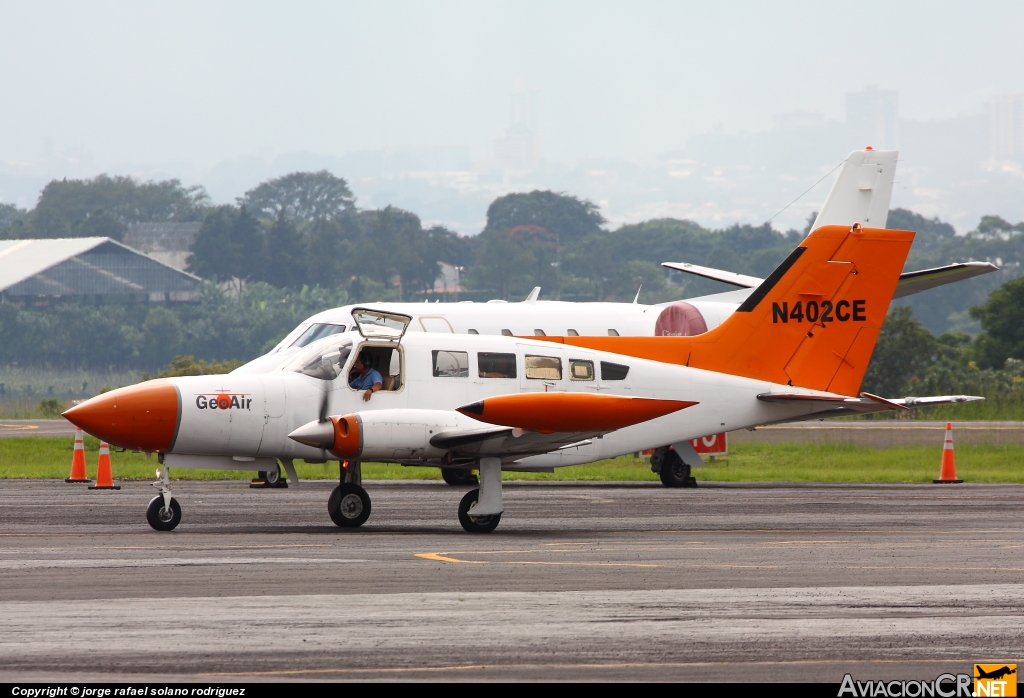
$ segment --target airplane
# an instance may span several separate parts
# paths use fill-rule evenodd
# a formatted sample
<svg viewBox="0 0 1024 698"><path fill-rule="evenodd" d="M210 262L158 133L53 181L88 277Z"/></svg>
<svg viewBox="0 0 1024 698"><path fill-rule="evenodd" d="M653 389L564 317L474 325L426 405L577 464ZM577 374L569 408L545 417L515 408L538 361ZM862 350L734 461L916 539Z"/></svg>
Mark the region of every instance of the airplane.
<svg viewBox="0 0 1024 698"><path fill-rule="evenodd" d="M635 303L595 302L581 303L539 300L540 288L535 288L524 301L516 303L494 300L484 303L386 303L354 304L323 311L303 321L269 352L234 371L234 375L261 373L276 369L288 357L321 337L358 330L352 314L358 308L366 307L410 316L409 332L519 336L532 335L607 336L688 336L700 334L718 326L741 305L764 279L691 264L667 262L662 266L740 287L739 290L654 305ZM857 223L883 228L887 220L898 153L867 148L849 153L811 229L833 224L850 225ZM968 262L901 274L894 299L996 270L994 265L983 262ZM683 456L665 444L648 444L656 448L651 464L666 486L676 487L688 485L691 466L700 466L700 458L681 445ZM451 468L441 470L447 484L464 486L476 480L470 471ZM260 479L275 485L282 478L279 468L257 473Z"/></svg>
<svg viewBox="0 0 1024 698"><path fill-rule="evenodd" d="M996 680L1016 673L1016 668L1012 669L1008 666L1004 666L990 672L986 672L978 667L977 668L977 674L976 679L991 679Z"/></svg>
<svg viewBox="0 0 1024 698"><path fill-rule="evenodd" d="M328 498L328 515L338 527L360 527L370 515L371 499L361 484L358 462L368 460L441 468L477 468L481 486L465 494L457 511L466 532L493 532L503 515L501 471L544 471L626 454L655 443L684 443L705 434L774 423L983 399L971 396L888 399L858 391L915 233L872 228L827 225L814 230L720 326L696 336L634 337L517 337L407 332L412 317L365 307L352 312L358 332L329 335L309 344L272 372L159 379L110 391L69 409L63 416L87 432L115 446L158 454L158 494L148 505L147 520L155 530L172 531L181 520L181 506L171 495L169 474L172 468L268 469L279 458L296 483L293 460L340 460L341 481ZM364 391L348 388L350 371L357 357L377 367L394 366L367 402Z"/></svg>

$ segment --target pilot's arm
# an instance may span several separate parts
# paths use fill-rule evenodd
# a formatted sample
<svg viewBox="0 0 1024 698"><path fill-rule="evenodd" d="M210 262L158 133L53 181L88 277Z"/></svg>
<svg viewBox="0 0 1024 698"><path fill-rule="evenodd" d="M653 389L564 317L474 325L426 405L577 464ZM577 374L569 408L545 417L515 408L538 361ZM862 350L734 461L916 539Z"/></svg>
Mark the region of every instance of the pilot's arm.
<svg viewBox="0 0 1024 698"><path fill-rule="evenodd" d="M368 389L364 392L363 399L365 401L369 401L373 393L382 389L382 382L376 382Z"/></svg>

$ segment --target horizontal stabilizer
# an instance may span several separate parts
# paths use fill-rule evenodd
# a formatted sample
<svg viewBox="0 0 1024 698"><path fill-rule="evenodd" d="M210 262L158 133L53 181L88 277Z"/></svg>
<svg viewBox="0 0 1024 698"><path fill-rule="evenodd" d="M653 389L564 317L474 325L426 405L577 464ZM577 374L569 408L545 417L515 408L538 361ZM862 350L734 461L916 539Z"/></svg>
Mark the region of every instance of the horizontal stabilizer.
<svg viewBox="0 0 1024 698"><path fill-rule="evenodd" d="M797 421L812 416L816 418L841 416L851 414L860 414L884 411L902 411L913 407L963 403L984 400L983 396L951 395L919 398L911 397L896 399L887 399L862 392L859 397L847 397L835 395L796 394L788 393L768 393L760 394L756 397L763 402L786 403L793 404L798 403L814 407L816 411L792 421Z"/></svg>
<svg viewBox="0 0 1024 698"><path fill-rule="evenodd" d="M754 288L760 285L763 281L762 279L733 272L711 268L683 262L663 262L661 266L678 271L687 273L744 288Z"/></svg>
<svg viewBox="0 0 1024 698"><path fill-rule="evenodd" d="M893 298L900 298L941 286L997 271L1000 269L991 263L975 261L951 264L941 267L901 273ZM662 262L663 267L726 283L743 288L755 288L762 283L763 279L727 271L680 262Z"/></svg>
<svg viewBox="0 0 1024 698"><path fill-rule="evenodd" d="M988 262L966 262L947 265L942 267L902 273L893 298L899 298L918 293L922 291L974 277L998 271L998 267Z"/></svg>

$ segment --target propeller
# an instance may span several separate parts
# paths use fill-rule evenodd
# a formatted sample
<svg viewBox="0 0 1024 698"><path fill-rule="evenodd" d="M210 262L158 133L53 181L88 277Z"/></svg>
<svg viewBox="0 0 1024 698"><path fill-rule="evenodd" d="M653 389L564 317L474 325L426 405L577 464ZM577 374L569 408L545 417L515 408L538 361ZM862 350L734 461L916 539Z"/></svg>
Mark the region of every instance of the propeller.
<svg viewBox="0 0 1024 698"><path fill-rule="evenodd" d="M323 424L329 421L328 418L329 400L331 381L324 380L323 383L322 397L318 417L318 423ZM326 448L321 442L320 449L321 460L327 461L327 455Z"/></svg>

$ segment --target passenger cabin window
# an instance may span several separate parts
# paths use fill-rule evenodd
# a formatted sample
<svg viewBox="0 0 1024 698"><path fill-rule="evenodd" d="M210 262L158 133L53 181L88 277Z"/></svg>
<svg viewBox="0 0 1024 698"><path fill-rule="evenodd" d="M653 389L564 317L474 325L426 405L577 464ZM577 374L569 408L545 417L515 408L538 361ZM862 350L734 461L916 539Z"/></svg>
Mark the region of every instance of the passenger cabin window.
<svg viewBox="0 0 1024 698"><path fill-rule="evenodd" d="M467 333L473 335L478 335L479 333L476 329L472 329L472 327L470 330L469 328Z"/></svg>
<svg viewBox="0 0 1024 698"><path fill-rule="evenodd" d="M478 376L484 378L517 378L516 361L516 355L513 353L502 353L482 352L478 354Z"/></svg>
<svg viewBox="0 0 1024 698"><path fill-rule="evenodd" d="M534 335L537 336L546 336L546 334L543 329L534 329Z"/></svg>
<svg viewBox="0 0 1024 698"><path fill-rule="evenodd" d="M562 380L562 367L560 359L555 357L528 355L525 358L525 366L526 378L531 379Z"/></svg>
<svg viewBox="0 0 1024 698"><path fill-rule="evenodd" d="M602 380L611 381L625 380L629 371L629 367L625 365L609 362L600 361Z"/></svg>
<svg viewBox="0 0 1024 698"><path fill-rule="evenodd" d="M311 345L299 353L282 369L288 371L299 372L323 380L334 380L341 372L352 350L352 339L344 338L331 339L327 338Z"/></svg>
<svg viewBox="0 0 1024 698"><path fill-rule="evenodd" d="M500 333L504 336L513 336L511 331L507 329L502 329Z"/></svg>
<svg viewBox="0 0 1024 698"><path fill-rule="evenodd" d="M619 332L615 329L608 329L608 336L620 336Z"/></svg>
<svg viewBox="0 0 1024 698"><path fill-rule="evenodd" d="M468 365L468 353L459 351L437 350L433 350L433 377L468 377L469 372Z"/></svg>
<svg viewBox="0 0 1024 698"><path fill-rule="evenodd" d="M316 323L309 326L291 345L294 347L304 347L313 342L328 336L345 332L346 326L342 325L323 323Z"/></svg>
<svg viewBox="0 0 1024 698"><path fill-rule="evenodd" d="M579 336L578 330L572 329L571 328L567 330L567 336Z"/></svg>
<svg viewBox="0 0 1024 698"><path fill-rule="evenodd" d="M594 369L594 362L585 360L570 360L570 379L576 381L593 381L595 376Z"/></svg>

